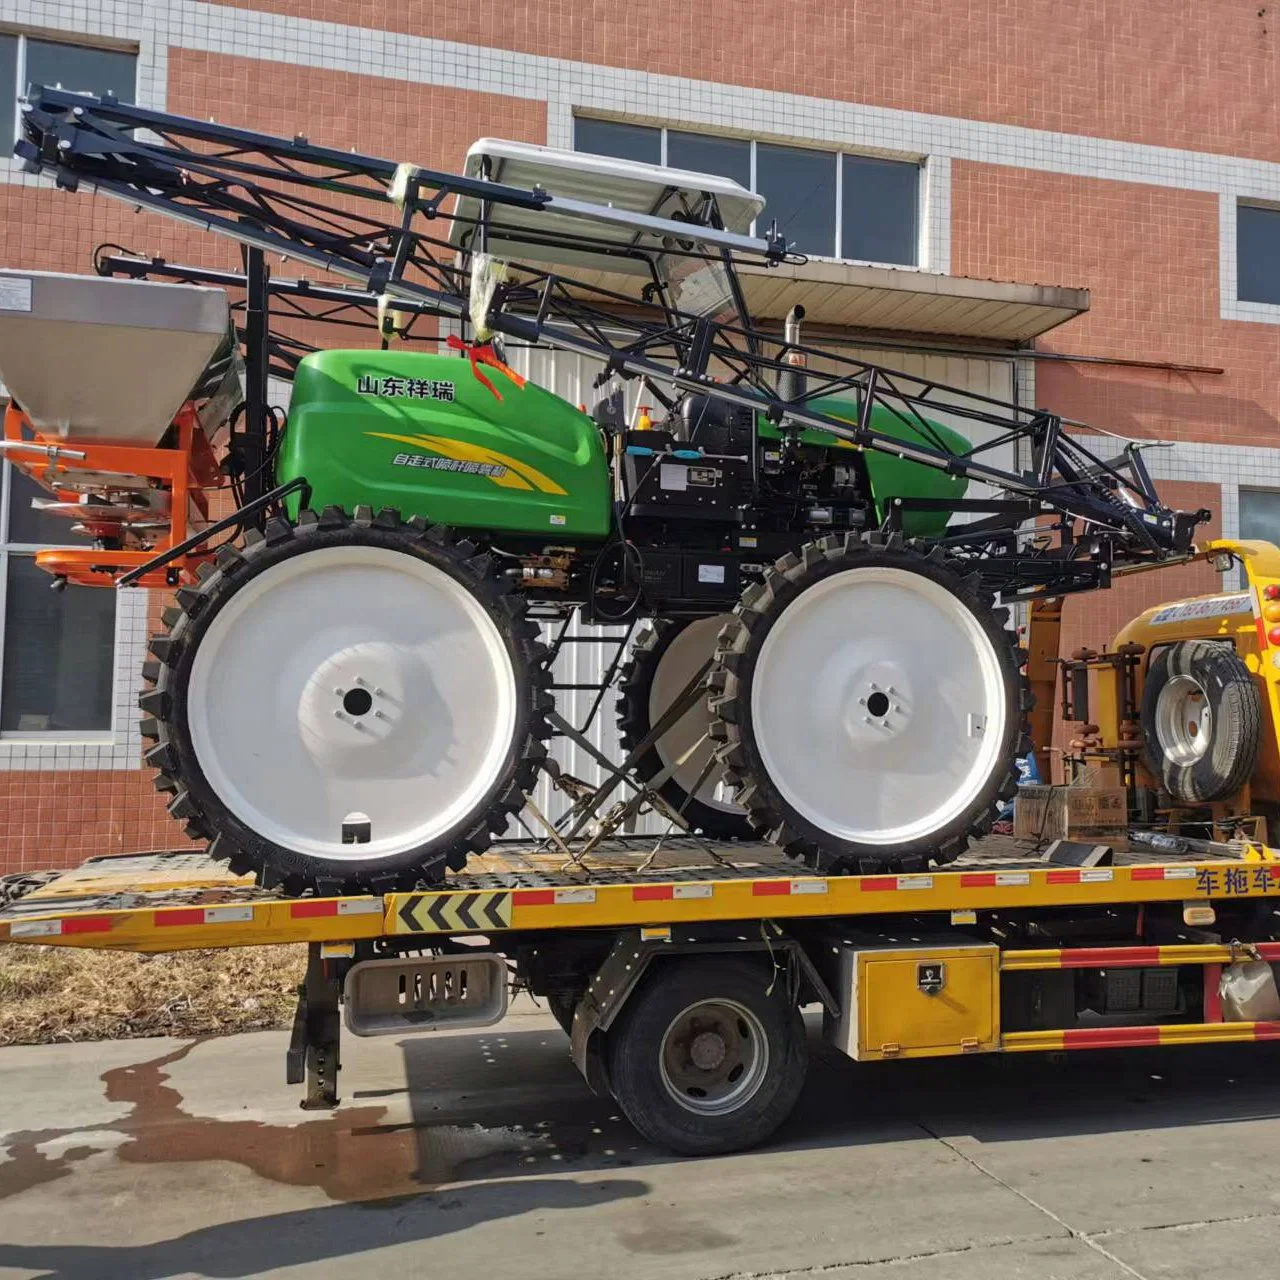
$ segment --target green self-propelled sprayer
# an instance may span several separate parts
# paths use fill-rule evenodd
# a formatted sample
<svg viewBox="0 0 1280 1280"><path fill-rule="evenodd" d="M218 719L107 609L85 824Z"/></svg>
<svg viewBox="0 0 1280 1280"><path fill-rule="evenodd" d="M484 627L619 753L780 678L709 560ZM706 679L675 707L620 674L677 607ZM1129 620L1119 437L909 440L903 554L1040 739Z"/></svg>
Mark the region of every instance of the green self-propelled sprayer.
<svg viewBox="0 0 1280 1280"><path fill-rule="evenodd" d="M231 237L246 248L240 338L246 375L242 407L208 415L208 379L171 416L198 453L206 437L236 489L235 514L195 521L183 538L148 542L144 522L111 517L112 477L94 477L105 513L93 563L102 577L177 588L142 696L151 761L176 817L234 866L295 888L376 890L436 878L486 847L525 806L558 717L537 621L579 613L586 623L651 622L621 671L617 712L630 765L689 827L720 838L757 831L821 870L912 869L954 858L1011 794L1029 706L1008 604L1106 585L1114 567L1187 555L1198 520L1163 507L1135 448L1106 459L1063 430L1061 419L803 345L799 306L782 333L752 327L738 276L796 259L775 232L759 238L764 201L728 179L490 139L477 143L457 176L53 90L33 90L18 150L29 169ZM387 338L420 316L449 330L441 349L312 350L278 340L271 314L302 297L365 308ZM0 366L28 427L10 459L67 487L76 470L77 421L54 410L68 378L12 377L1 333ZM594 379L589 412L513 369L522 347L573 354ZM206 291L220 273L115 257L114 269L185 283L110 282L121 289ZM353 282L340 288L272 275L275 257ZM285 369L293 383L287 419L267 408L267 374Z"/></svg>

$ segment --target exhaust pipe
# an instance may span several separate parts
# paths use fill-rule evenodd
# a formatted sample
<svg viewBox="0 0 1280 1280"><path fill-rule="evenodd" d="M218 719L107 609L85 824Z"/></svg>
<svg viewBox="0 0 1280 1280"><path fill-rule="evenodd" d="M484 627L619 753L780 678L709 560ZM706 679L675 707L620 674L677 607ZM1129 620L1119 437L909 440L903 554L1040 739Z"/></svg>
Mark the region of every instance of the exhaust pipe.
<svg viewBox="0 0 1280 1280"><path fill-rule="evenodd" d="M787 349L782 358L787 368L779 374L778 395L785 401L797 401L805 394L807 381L803 371L807 364L807 356L803 351L788 349L798 347L801 341L801 323L805 316L805 308L798 303L788 312L784 326L784 344Z"/></svg>

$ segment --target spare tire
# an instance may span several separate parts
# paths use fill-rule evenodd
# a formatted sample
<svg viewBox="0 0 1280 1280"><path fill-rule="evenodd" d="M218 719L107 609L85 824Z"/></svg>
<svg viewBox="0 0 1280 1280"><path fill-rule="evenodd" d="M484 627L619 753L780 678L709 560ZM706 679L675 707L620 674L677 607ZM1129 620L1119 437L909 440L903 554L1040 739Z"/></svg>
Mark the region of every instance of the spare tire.
<svg viewBox="0 0 1280 1280"><path fill-rule="evenodd" d="M1160 650L1149 664L1143 692L1141 715L1147 765L1174 801L1195 805L1223 799L1239 791L1252 775L1259 752L1263 711L1259 692L1246 664L1228 643L1196 640L1176 643Z"/></svg>

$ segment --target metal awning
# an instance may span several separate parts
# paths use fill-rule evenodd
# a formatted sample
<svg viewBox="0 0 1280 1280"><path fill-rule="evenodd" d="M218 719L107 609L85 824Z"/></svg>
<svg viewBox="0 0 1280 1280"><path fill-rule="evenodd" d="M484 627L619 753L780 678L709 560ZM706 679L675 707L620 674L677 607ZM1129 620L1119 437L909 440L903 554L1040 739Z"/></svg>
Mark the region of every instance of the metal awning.
<svg viewBox="0 0 1280 1280"><path fill-rule="evenodd" d="M738 273L748 310L756 322L782 321L793 305L803 304L807 323L836 329L896 331L948 339L964 338L1003 342L1025 342L1089 310L1087 289L975 279L913 269L816 259L796 265L769 267L738 263ZM521 187L541 186L555 196L594 202L639 215L677 216L699 199L714 198L727 231L745 234L764 209L764 198L723 177L486 137L468 149L465 172L477 177L485 165L493 179ZM490 242L490 252L528 263L546 262L573 265L575 283L631 294L635 284L624 273L647 270L643 263L571 245L583 232L582 219L555 213L504 209ZM630 245L649 253L661 252L661 244L634 228L601 224L591 226L592 242L616 251ZM469 240L471 226L461 219L451 225L451 240L462 248ZM474 218L480 209L473 197L461 197L456 208L462 219Z"/></svg>
<svg viewBox="0 0 1280 1280"><path fill-rule="evenodd" d="M758 320L781 320L795 303L804 305L807 323L841 328L904 331L919 334L1004 341L1024 341L1036 337L1089 310L1090 301L1088 289L974 279L898 268L813 260L798 266L782 265L771 269L744 268L739 273L749 311Z"/></svg>

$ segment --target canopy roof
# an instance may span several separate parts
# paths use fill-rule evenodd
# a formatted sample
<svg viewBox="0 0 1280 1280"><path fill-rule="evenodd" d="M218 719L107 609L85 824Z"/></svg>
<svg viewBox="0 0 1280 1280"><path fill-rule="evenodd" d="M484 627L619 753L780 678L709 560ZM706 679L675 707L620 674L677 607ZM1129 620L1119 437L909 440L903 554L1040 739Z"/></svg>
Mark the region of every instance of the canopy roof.
<svg viewBox="0 0 1280 1280"><path fill-rule="evenodd" d="M714 175L500 139L481 138L467 152L465 171L468 177L480 177L488 161L488 178L526 190L539 186L568 207L575 201L649 217L682 219L713 197L725 230L745 236L764 205L764 199L731 180ZM637 221L603 222L570 213L557 213L555 200L549 210L528 210L510 206L492 207L489 253L518 261L567 264L619 271L646 271L639 259L633 267L609 250L625 252L629 247L649 254L663 251L663 240ZM460 248L472 249L481 202L472 195L459 196L449 239ZM580 243L587 239L599 249ZM565 243L577 239L580 246Z"/></svg>

